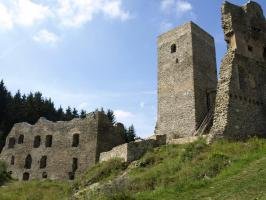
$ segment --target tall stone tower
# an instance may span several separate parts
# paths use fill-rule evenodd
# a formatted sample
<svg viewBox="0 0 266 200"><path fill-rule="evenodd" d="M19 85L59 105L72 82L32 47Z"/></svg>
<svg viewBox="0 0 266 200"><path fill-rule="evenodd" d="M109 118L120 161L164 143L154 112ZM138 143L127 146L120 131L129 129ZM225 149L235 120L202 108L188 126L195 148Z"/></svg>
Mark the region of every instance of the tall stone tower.
<svg viewBox="0 0 266 200"><path fill-rule="evenodd" d="M235 139L239 139L254 135L266 135L266 54L266 22L260 5L251 1L243 6L237 6L227 2L224 3L222 9L222 23L226 41L228 45L228 51L224 58L221 66L220 77L218 88L213 127L211 132L218 137L223 136Z"/></svg>
<svg viewBox="0 0 266 200"><path fill-rule="evenodd" d="M158 116L156 134L167 134L168 138L169 139L192 136L195 131L202 123L207 114L211 109L215 100L215 92L217 84L217 77L214 39L206 32L192 22L190 22L182 26L176 28L158 37Z"/></svg>

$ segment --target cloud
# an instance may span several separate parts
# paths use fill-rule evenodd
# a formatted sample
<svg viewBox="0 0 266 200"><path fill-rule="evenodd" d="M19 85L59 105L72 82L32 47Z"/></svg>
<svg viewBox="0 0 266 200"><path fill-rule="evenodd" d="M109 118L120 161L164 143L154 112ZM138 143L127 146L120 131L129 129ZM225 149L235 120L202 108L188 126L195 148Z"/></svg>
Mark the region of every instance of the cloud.
<svg viewBox="0 0 266 200"><path fill-rule="evenodd" d="M134 116L134 114L130 112L121 110L114 110L114 113L118 121L122 121L122 122L128 119L129 118L135 117Z"/></svg>
<svg viewBox="0 0 266 200"><path fill-rule="evenodd" d="M180 18L186 15L188 15L190 17L195 18L195 15L193 11L193 7L191 3L187 0L162 0L161 3L161 9L164 13L169 14L174 14L178 17Z"/></svg>
<svg viewBox="0 0 266 200"><path fill-rule="evenodd" d="M176 6L177 4L177 11L183 13L191 11L193 9L192 5L188 2L184 0L178 0Z"/></svg>
<svg viewBox="0 0 266 200"><path fill-rule="evenodd" d="M13 8L9 11L13 13L12 18L13 16L13 20L16 24L24 26L31 26L46 19L52 15L52 13L49 8L48 6L43 6L45 5L35 3L30 0L13 0L14 2Z"/></svg>
<svg viewBox="0 0 266 200"><path fill-rule="evenodd" d="M59 36L58 36L54 33L47 31L49 30L44 29L40 31L34 36L33 35L33 40L39 43L45 43L54 44L58 42L59 40Z"/></svg>
<svg viewBox="0 0 266 200"><path fill-rule="evenodd" d="M161 4L161 8L163 11L167 11L171 9L175 4L175 0L162 0Z"/></svg>
<svg viewBox="0 0 266 200"><path fill-rule="evenodd" d="M121 4L122 4L121 0L115 0L107 2L106 3L103 8L104 13L112 18L118 18L122 20L123 21L127 20L131 18L130 13L127 11L122 10L121 8Z"/></svg>
<svg viewBox="0 0 266 200"><path fill-rule="evenodd" d="M91 21L95 16L100 14L108 17L112 19L118 19L124 21L130 19L131 17L130 13L122 7L122 0L58 0L42 1L42 4L40 1L28 0L8 0L2 1L0 0L0 28L4 29L9 30L17 26L28 27L43 23L48 20L51 20L54 24L58 25L62 25L68 27L79 27Z"/></svg>
<svg viewBox="0 0 266 200"><path fill-rule="evenodd" d="M12 29L13 27L13 22L12 17L7 8L7 7L0 3L0 27L2 27L4 29Z"/></svg>

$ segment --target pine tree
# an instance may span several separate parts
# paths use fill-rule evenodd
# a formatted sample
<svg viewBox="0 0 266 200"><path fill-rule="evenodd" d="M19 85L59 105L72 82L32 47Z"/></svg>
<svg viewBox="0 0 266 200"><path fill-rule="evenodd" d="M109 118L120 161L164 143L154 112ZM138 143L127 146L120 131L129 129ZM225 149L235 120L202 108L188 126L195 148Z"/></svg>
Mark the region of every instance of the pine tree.
<svg viewBox="0 0 266 200"><path fill-rule="evenodd" d="M116 122L115 116L113 111L109 109L108 108L107 114L106 114L110 122L114 125Z"/></svg>
<svg viewBox="0 0 266 200"><path fill-rule="evenodd" d="M67 121L69 121L73 119L72 112L71 108L69 106L66 110L65 119Z"/></svg>
<svg viewBox="0 0 266 200"><path fill-rule="evenodd" d="M64 111L63 110L61 106L60 106L58 110L57 111L57 115L56 113L57 117L58 122L59 121L63 121L65 117Z"/></svg>
<svg viewBox="0 0 266 200"><path fill-rule="evenodd" d="M132 141L135 141L136 136L135 129L133 125L131 125L126 132L126 142L128 142L128 143Z"/></svg>
<svg viewBox="0 0 266 200"><path fill-rule="evenodd" d="M72 117L74 118L78 118L79 116L78 111L74 108L72 112Z"/></svg>
<svg viewBox="0 0 266 200"><path fill-rule="evenodd" d="M85 110L81 110L80 117L82 119L86 118L86 114L87 114Z"/></svg>

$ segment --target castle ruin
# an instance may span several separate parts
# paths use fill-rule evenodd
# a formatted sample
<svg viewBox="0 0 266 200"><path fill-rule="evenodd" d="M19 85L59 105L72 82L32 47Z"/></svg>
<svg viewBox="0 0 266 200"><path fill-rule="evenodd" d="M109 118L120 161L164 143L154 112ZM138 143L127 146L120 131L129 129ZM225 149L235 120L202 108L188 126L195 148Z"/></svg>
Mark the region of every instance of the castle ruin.
<svg viewBox="0 0 266 200"><path fill-rule="evenodd" d="M216 61L214 41L213 37L192 22L190 22L182 26L172 30L160 36L158 40L158 117L156 134L167 134L169 140L170 139L192 136L199 127L207 114L212 111L214 106L217 83Z"/></svg>
<svg viewBox="0 0 266 200"><path fill-rule="evenodd" d="M266 22L260 5L252 1L241 7L225 2L222 8L222 24L226 41L228 46L228 50L222 62L220 73L220 79L218 85L213 126L211 132L217 137L221 137L225 136L234 139L241 139L256 135L261 136L265 136L266 132L266 106L265 108L266 98Z"/></svg>
<svg viewBox="0 0 266 200"><path fill-rule="evenodd" d="M8 165L8 170L12 177L20 180L43 179L50 179L73 180L75 176L81 174L89 167L98 162L101 151L102 152L111 150L112 148L126 142L121 133L124 129L123 124L112 125L105 114L101 112L90 113L85 119L74 119L68 122L59 121L55 123L42 118L34 125L31 125L27 123L19 123L15 125L9 134L6 140L6 144L0 156L0 159L5 161Z"/></svg>
<svg viewBox="0 0 266 200"><path fill-rule="evenodd" d="M104 114L100 112L92 113L85 119L75 119L69 122L50 122L42 118L34 125L24 123L16 124L8 135L5 146L0 156L8 165L8 169L12 176L20 180L39 179L74 179L76 175L82 173L88 167L93 165L97 162L105 161L115 157L121 158L126 162L130 162L140 158L148 149L169 143L181 143L194 141L198 135L208 134L213 138L225 137L235 139L244 139L254 135L265 136L266 126L266 22L260 5L250 0L245 6L237 6L225 1L222 7L222 25L228 49L221 66L220 73L220 78L217 82L215 47L213 37L193 22L189 22L158 37L158 116L155 135L145 140L139 140L126 144L121 134L122 124L112 125Z"/></svg>

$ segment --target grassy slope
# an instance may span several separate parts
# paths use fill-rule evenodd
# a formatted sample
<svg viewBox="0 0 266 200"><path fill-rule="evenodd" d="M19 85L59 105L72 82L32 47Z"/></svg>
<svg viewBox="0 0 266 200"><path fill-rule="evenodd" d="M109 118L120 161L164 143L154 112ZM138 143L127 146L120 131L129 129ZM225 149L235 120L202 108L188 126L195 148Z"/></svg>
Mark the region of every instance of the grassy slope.
<svg viewBox="0 0 266 200"><path fill-rule="evenodd" d="M84 193L79 199L150 199L154 200L191 199L227 199L245 199L266 199L266 140L253 139L245 143L241 142L236 143L232 143L224 141L217 142L208 147L201 141L188 145L175 146L173 145L161 147L156 149L152 152L147 153L141 160L133 164L138 167L129 166L129 172L127 180L119 187L116 186L107 190L103 189L98 192L90 193ZM99 166L93 169L93 174L101 174L100 171L104 169ZM87 183L93 183L91 176L87 174L88 176L83 176L82 180L91 180ZM79 182L76 186L83 190L85 185ZM108 181L108 176L106 173L102 182ZM103 164L107 169L109 162ZM110 173L110 177L114 178L114 173ZM113 164L109 164L109 168L113 166ZM121 173L124 171L120 167ZM117 175L119 170L116 170Z"/></svg>
<svg viewBox="0 0 266 200"><path fill-rule="evenodd" d="M77 199L110 200L128 200L132 199L151 200L190 200L194 199L207 200L226 200L230 199L234 200L238 200L266 199L266 140L252 139L246 143L240 142L234 142L220 141L208 146L202 140L188 145L169 145L154 149L153 151L149 152L140 160L128 166L118 160L113 160L99 164L90 169L76 181L72 187L66 182L41 181L19 182L11 182L5 186L0 188L0 200L66 200L71 196L71 192L73 188L77 189L81 192ZM108 189L104 188L92 193L86 189L88 185L95 183L103 184L108 183L116 177L127 172L127 174L121 183L111 185Z"/></svg>
<svg viewBox="0 0 266 200"><path fill-rule="evenodd" d="M0 188L0 199L3 200L67 200L68 198L71 194L71 189L70 184L61 182L44 181L40 181L18 182L14 182L16 181L8 183L6 186Z"/></svg>

